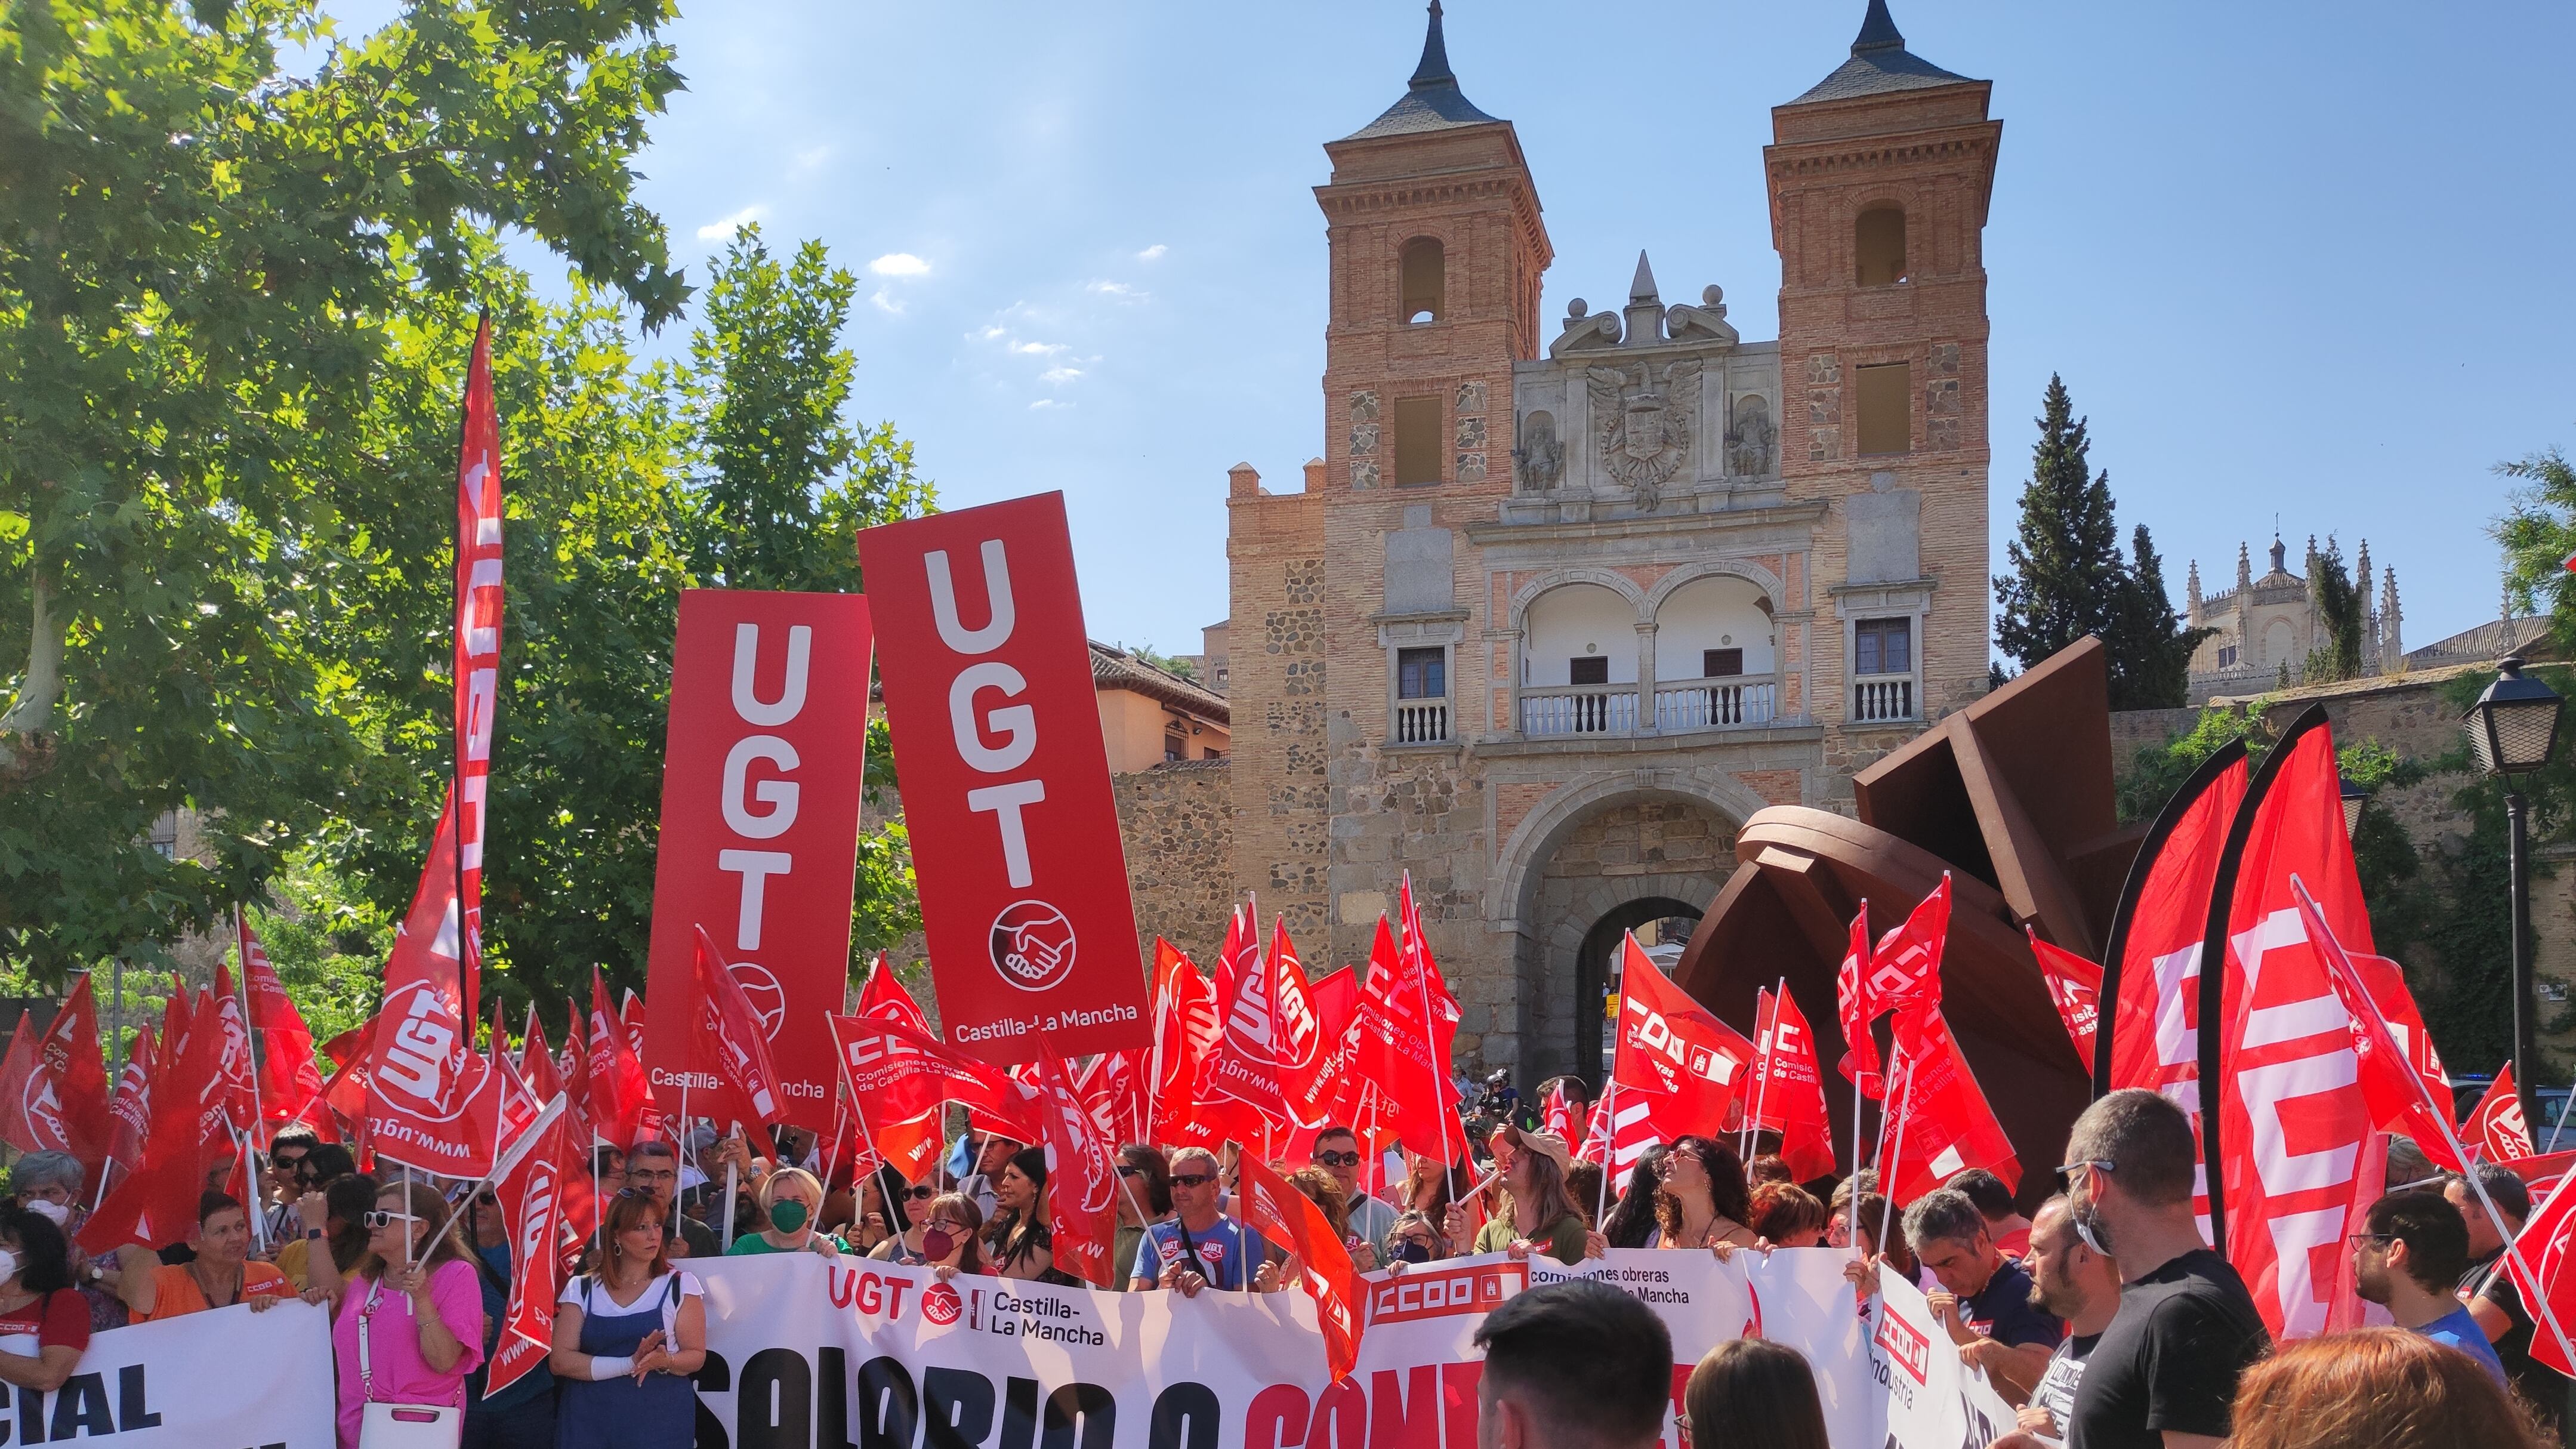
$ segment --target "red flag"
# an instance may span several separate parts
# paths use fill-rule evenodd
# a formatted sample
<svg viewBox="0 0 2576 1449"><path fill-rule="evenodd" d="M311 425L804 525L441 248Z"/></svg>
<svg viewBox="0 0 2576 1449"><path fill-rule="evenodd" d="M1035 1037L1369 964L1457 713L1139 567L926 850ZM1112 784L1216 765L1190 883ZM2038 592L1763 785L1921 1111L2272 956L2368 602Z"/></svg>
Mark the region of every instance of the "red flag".
<svg viewBox="0 0 2576 1449"><path fill-rule="evenodd" d="M1049 1053L1037 1058L1038 1086L1029 1110L1039 1118L1040 1139L1049 1160L1046 1194L1054 1266L1079 1279L1107 1288L1114 1280L1113 1248L1117 1224L1116 1201L1119 1181L1114 1148L1094 1124L1090 1112L1067 1080L1061 1059Z"/></svg>
<svg viewBox="0 0 2576 1449"><path fill-rule="evenodd" d="M2093 1071L2102 970L2096 963L2041 939L2034 928L2025 927L2029 942L2052 1000L2088 1073Z"/></svg>
<svg viewBox="0 0 2576 1449"><path fill-rule="evenodd" d="M592 1011L588 1025L587 1083L589 1091L588 1112L596 1137L623 1150L646 1138L644 1112L649 1096L645 1075L633 1051L631 1039L611 1007L602 976L594 966Z"/></svg>
<svg viewBox="0 0 2576 1449"><path fill-rule="evenodd" d="M244 918L237 914L238 940L244 987L250 1006L249 1025L263 1052L258 1075L259 1093L268 1123L274 1127L305 1118L311 1101L319 1096L324 1083L313 1059L314 1042L310 1030L279 979L260 940Z"/></svg>
<svg viewBox="0 0 2576 1449"><path fill-rule="evenodd" d="M1274 917L1269 966L1271 981L1271 1041L1276 1080L1291 1132L1310 1132L1324 1125L1333 1099L1322 1091L1328 1084L1329 1058L1335 1054L1339 1043L1327 1035L1305 970L1286 929L1284 918Z"/></svg>
<svg viewBox="0 0 2576 1449"><path fill-rule="evenodd" d="M243 1130L258 1122L260 1115L254 1076L254 1063L249 1028L241 999L228 968L218 961L212 995L215 1001L222 1045L218 1068L223 1080L226 1110L236 1130Z"/></svg>
<svg viewBox="0 0 2576 1449"><path fill-rule="evenodd" d="M369 1061L366 1116L369 1145L378 1157L443 1176L479 1179L489 1173L498 1144L499 1083L471 1044L474 1019L466 1014L459 979L455 808L452 799L442 816L412 904L387 963L384 1002Z"/></svg>
<svg viewBox="0 0 2576 1449"><path fill-rule="evenodd" d="M2533 1157L2535 1149L2522 1109L2509 1061L2499 1068L2492 1084L2464 1125L2461 1134L2488 1161Z"/></svg>
<svg viewBox="0 0 2576 1449"><path fill-rule="evenodd" d="M13 1040L8 1066L0 1068L0 1135L22 1150L67 1151L95 1170L105 1161L114 1132L108 1113L108 1085L97 1039L94 1003L88 975L80 975L45 1033L29 1041L28 1068L22 1077L15 1068L21 1051Z"/></svg>
<svg viewBox="0 0 2576 1449"><path fill-rule="evenodd" d="M643 999L634 989L630 988L624 992L618 1018L633 1053L640 1062L644 1051L644 1044L646 1014Z"/></svg>
<svg viewBox="0 0 2576 1449"><path fill-rule="evenodd" d="M192 1225L208 1171L232 1142L225 1129L219 1066L220 1032L201 1002L197 1024L175 1033L165 1030L164 1042L178 1041L178 1049L163 1047L153 1073L150 1120L139 1162L107 1196L76 1236L78 1243L95 1255L134 1241L154 1247L183 1239Z"/></svg>
<svg viewBox="0 0 2576 1449"><path fill-rule="evenodd" d="M860 1101L855 1126L868 1154L895 1166L907 1180L918 1180L936 1159L944 1140L943 1111L938 1107L908 1118L890 1116L886 1103ZM903 1026L924 1038L936 1039L924 1015L881 951L861 992L857 1016Z"/></svg>
<svg viewBox="0 0 2576 1449"><path fill-rule="evenodd" d="M1338 1384L1354 1368L1363 1331L1361 1281L1348 1252L1315 1203L1280 1179L1248 1149L1238 1159L1243 1219L1267 1240L1289 1250L1300 1273L1300 1286L1313 1299L1326 1347L1329 1378Z"/></svg>
<svg viewBox="0 0 2576 1449"><path fill-rule="evenodd" d="M2440 1104L2450 1100L2447 1083L2424 1083L2363 979L2361 968L2341 945L2301 878L2294 873L2289 884L2301 927L2347 1017L2352 1049L2358 1062L2357 1082L2372 1121L2396 1124L2392 1129L2413 1137L2437 1166L2456 1172L2463 1167L2449 1141L2453 1128ZM2364 1206L2356 1193L2354 1209Z"/></svg>
<svg viewBox="0 0 2576 1449"><path fill-rule="evenodd" d="M1781 1134L1783 1155L1795 1177L1804 1181L1833 1173L1836 1162L1821 1071L1811 1030L1793 998L1764 990L1758 1005L1756 1044L1760 1054L1759 1073L1751 1090L1757 1105L1755 1128Z"/></svg>
<svg viewBox="0 0 2576 1449"><path fill-rule="evenodd" d="M1564 1091L1564 1085L1560 1082L1550 1088L1542 1107L1542 1130L1562 1141L1578 1141L1580 1136L1575 1124L1573 1111Z"/></svg>
<svg viewBox="0 0 2576 1449"><path fill-rule="evenodd" d="M1148 1116L1143 1140L1158 1143L1177 1142L1196 1114L1196 1085L1208 1056L1222 1037L1223 1027L1210 983L1186 955L1158 936L1153 1003L1154 1041L1147 1069Z"/></svg>
<svg viewBox="0 0 2576 1449"><path fill-rule="evenodd" d="M1670 982L1629 934L1623 941L1619 988L1620 1024L1613 1057L1612 1092L1621 1126L1631 1124L1631 1108L1642 1105L1650 1108L1644 1124L1658 1141L1691 1134L1714 1135L1726 1128L1732 1105L1751 1076L1754 1046ZM1625 1156L1614 1165L1624 1171L1643 1149L1634 1127L1613 1137Z"/></svg>
<svg viewBox="0 0 2576 1449"><path fill-rule="evenodd" d="M1211 1148L1230 1138L1243 1141L1270 1158L1282 1152L1291 1123L1287 1119L1277 1056L1279 1027L1275 981L1262 956L1254 907L1248 904L1233 911L1213 981L1224 1030L1216 1048L1204 1060L1196 1088L1196 1113L1180 1141Z"/></svg>
<svg viewBox="0 0 2576 1449"><path fill-rule="evenodd" d="M2350 1211L2375 1194L2354 1169L2374 1118L2364 1094L2348 1013L2292 898L2291 876L2303 879L2337 938L2362 952L2371 949L2370 929L2344 821L2335 748L2321 708L2296 721L2263 765L2233 830L2239 848L2220 873L2224 936L2212 944L2224 953L2214 1143L2226 1259L2239 1270L2275 1339L2312 1336L2324 1326Z"/></svg>
<svg viewBox="0 0 2576 1449"><path fill-rule="evenodd" d="M1459 1017L1445 987L1432 984L1436 971L1427 952L1401 948L1394 930L1382 916L1362 990L1351 1070L1354 1088L1374 1086L1383 1112L1378 1121L1417 1153L1455 1162L1466 1148L1456 1113L1459 1097L1452 1077L1451 1052Z"/></svg>
<svg viewBox="0 0 2576 1449"><path fill-rule="evenodd" d="M1900 1207L1941 1186L1958 1171L1984 1167L2015 1188L2022 1174L2011 1145L1936 1007L1898 1015L1896 1042L1899 1070L1892 1082L1899 1104L1889 1146L1896 1159L1882 1168L1881 1183L1893 1185L1893 1201Z"/></svg>
<svg viewBox="0 0 2576 1449"><path fill-rule="evenodd" d="M548 1101L565 1092L562 1077L543 1037L541 1024L532 1002L527 1019L527 1029L516 1060L520 1077L541 1101Z"/></svg>
<svg viewBox="0 0 2576 1449"><path fill-rule="evenodd" d="M2448 1103L2455 1101L2452 1085L2408 985L2402 965L2391 958L2362 952L2349 952L2349 958L2372 1001L2377 1004L2409 1066L2421 1078L2437 1101ZM2403 1131L2384 1120L2375 1124L2385 1131Z"/></svg>
<svg viewBox="0 0 2576 1449"><path fill-rule="evenodd" d="M31 1028L31 1013L22 1010L15 1024L5 1058L0 1058L0 1138L24 1150L35 1150L23 1145L31 1137L21 1100L36 1069L38 1050Z"/></svg>
<svg viewBox="0 0 2576 1449"><path fill-rule="evenodd" d="M566 1094L577 1117L586 1122L591 1120L590 1054L582 1011L576 1002L568 996L564 1084ZM597 1123L592 1123L587 1142L600 1142Z"/></svg>
<svg viewBox="0 0 2576 1449"><path fill-rule="evenodd" d="M1886 1008L1875 999L1871 982L1873 976L1867 902L1864 898L1850 925L1848 950L1836 974L1837 1013L1848 1046L1839 1068L1868 1098L1882 1099L1885 1091L1884 1069L1871 1025Z"/></svg>
<svg viewBox="0 0 2576 1449"><path fill-rule="evenodd" d="M774 1125L783 1120L775 1070L770 1061L760 1017L702 926L696 929L695 983L701 1010L701 1032L713 1051L711 1119L743 1126Z"/></svg>
<svg viewBox="0 0 2576 1449"><path fill-rule="evenodd" d="M151 1082L156 1054L154 1029L149 1024L140 1027L132 1040L110 1106L109 1159L130 1169L142 1160L151 1113Z"/></svg>
<svg viewBox="0 0 2576 1449"><path fill-rule="evenodd" d="M479 975L488 784L495 717L503 611L503 496L497 423L491 376L491 325L488 316L479 323L465 386L458 481L452 679L453 786L456 799L458 850L453 873L462 926L458 944L460 1019L469 1024L479 1019Z"/></svg>
<svg viewBox="0 0 2576 1449"><path fill-rule="evenodd" d="M1940 974L1952 904L1950 874L1945 870L1940 884L1916 906L1906 922L1883 935L1873 948L1868 995L1880 1010L1915 1011L1937 1006L1941 998Z"/></svg>
<svg viewBox="0 0 2576 1449"><path fill-rule="evenodd" d="M2570 1260L2576 1253L2576 1192L2568 1189L2576 1174L2562 1174L2554 1187L2538 1203L2516 1240L2522 1260L2529 1266L2528 1274L2508 1256L2505 1265L2527 1306L2546 1301L2562 1326L2576 1316L2576 1267ZM2576 1367L2552 1333L2535 1332L2530 1343L2531 1358L2562 1375L2576 1377Z"/></svg>
<svg viewBox="0 0 2576 1449"><path fill-rule="evenodd" d="M954 1050L932 1036L896 1022L865 1017L833 1015L830 1020L851 1100L864 1104L872 1123L882 1135L888 1122L903 1123L936 1112L947 1102L955 1102L975 1113L1005 1124L1002 1130L1020 1142L1035 1142L1037 1124L1020 1085L1000 1070ZM879 1149L892 1161L898 1155L879 1143Z"/></svg>
<svg viewBox="0 0 2576 1449"><path fill-rule="evenodd" d="M382 1013L331 1040L322 1048L327 1059L334 1063L334 1070L325 1082L321 1098L327 1114L339 1121L350 1135L353 1155L359 1157L361 1170L365 1170L365 1126L369 1079L368 1068L372 1045Z"/></svg>
<svg viewBox="0 0 2576 1449"><path fill-rule="evenodd" d="M493 1185L511 1250L511 1284L503 1315L503 1330L488 1367L487 1394L497 1393L545 1360L550 1350L554 1310L562 1284L566 1210L587 1195L580 1181L581 1158L564 1100L558 1095L534 1128L535 1138Z"/></svg>
<svg viewBox="0 0 2576 1449"><path fill-rule="evenodd" d="M884 953L880 952L862 989L857 1014L871 1019L894 1022L926 1035L933 1035L924 1013L890 966Z"/></svg>

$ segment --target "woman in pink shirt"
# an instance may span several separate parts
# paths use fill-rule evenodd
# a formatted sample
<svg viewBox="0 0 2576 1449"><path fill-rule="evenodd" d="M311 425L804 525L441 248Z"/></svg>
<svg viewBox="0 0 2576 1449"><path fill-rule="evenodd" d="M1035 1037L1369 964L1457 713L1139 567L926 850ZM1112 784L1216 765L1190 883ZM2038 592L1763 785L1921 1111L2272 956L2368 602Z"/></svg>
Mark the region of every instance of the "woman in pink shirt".
<svg viewBox="0 0 2576 1449"><path fill-rule="evenodd" d="M425 1183L394 1183L377 1195L376 1210L366 1215L368 1251L340 1292L332 1330L338 1374L338 1449L356 1449L368 1403L463 1406L465 1377L482 1362L482 1301L475 1271L458 1236L446 1233L449 1212L441 1196ZM425 1248L427 1261L415 1261Z"/></svg>

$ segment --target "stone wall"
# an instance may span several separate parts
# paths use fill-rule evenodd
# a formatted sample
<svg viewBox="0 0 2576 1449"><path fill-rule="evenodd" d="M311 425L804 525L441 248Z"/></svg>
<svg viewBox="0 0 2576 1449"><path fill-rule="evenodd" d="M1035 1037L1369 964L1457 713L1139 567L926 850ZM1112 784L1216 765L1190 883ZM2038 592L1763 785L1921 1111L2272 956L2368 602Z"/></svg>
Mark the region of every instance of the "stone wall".
<svg viewBox="0 0 2576 1449"><path fill-rule="evenodd" d="M1221 759L1166 764L1112 778L1135 910L1141 961L1150 969L1158 934L1202 962L1212 962L1222 937L1232 889L1233 818L1231 760Z"/></svg>

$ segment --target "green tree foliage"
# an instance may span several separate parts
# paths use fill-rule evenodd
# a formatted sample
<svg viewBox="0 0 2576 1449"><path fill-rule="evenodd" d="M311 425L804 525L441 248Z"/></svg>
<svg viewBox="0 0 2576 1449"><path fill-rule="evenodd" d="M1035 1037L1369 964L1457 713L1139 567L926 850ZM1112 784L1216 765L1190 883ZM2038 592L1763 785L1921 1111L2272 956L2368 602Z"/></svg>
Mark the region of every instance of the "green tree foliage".
<svg viewBox="0 0 2576 1449"><path fill-rule="evenodd" d="M2517 610L2547 612L2554 636L2562 649L2576 654L2576 577L2563 562L2576 552L2576 469L2561 449L2553 447L2496 466L2497 472L2520 483L2506 512L2489 529L2504 551L2507 598Z"/></svg>
<svg viewBox="0 0 2576 1449"><path fill-rule="evenodd" d="M414 308L456 308L478 287L498 236L533 238L656 326L677 312L687 291L666 264L662 223L632 199L631 156L679 78L659 34L668 0L446 0L416 5L361 43L339 44L313 0L172 5L164 0L54 0L0 7L0 765L0 955L48 980L114 951L143 952L261 890L358 780L375 745L348 707L349 668L318 649L313 581L370 529L374 390ZM182 806L199 812L211 860L163 860L143 842L154 819ZM281 57L310 46L320 58L290 73Z"/></svg>
<svg viewBox="0 0 2576 1449"><path fill-rule="evenodd" d="M2054 374L2044 396L2030 480L2024 485L2017 534L2006 550L2014 572L1994 578L1997 603L1996 644L2027 669L2088 635L2101 636L2108 652L2110 706L2118 710L2180 706L2186 698L2188 658L2208 631L2183 630L2164 587L2159 557L2143 524L2133 534L2131 559L2122 559L2107 473L2090 470L2088 420L2073 415L2070 394ZM1990 685L2004 678L1999 668L1990 666Z"/></svg>
<svg viewBox="0 0 2576 1449"><path fill-rule="evenodd" d="M672 641L680 590L703 586L854 592L857 529L929 508L932 493L892 428L846 422L855 358L839 344L855 282L811 242L783 267L749 229L715 263L685 362L643 365L615 308L587 293L558 308L537 304L523 282L497 278L495 390L503 431L508 589L486 868L487 990L515 1003L584 990L594 963L639 986L650 929ZM405 338L403 388L385 388L370 442L387 461L366 548L331 575L330 653L355 671L362 734L379 746L346 810L322 835L329 859L384 910L399 914L412 892L448 770L455 407L473 319L457 311ZM918 926L908 849L898 824L863 835L854 911L854 953L889 945ZM870 791L882 808L893 776L881 724L867 732Z"/></svg>
<svg viewBox="0 0 2576 1449"><path fill-rule="evenodd" d="M2317 552L2312 544L2306 561L2312 598L2327 637L2324 645L2309 652L2300 681L2306 684L2326 683L2359 677L2365 600L2345 563L2336 540L2330 534L2325 552Z"/></svg>

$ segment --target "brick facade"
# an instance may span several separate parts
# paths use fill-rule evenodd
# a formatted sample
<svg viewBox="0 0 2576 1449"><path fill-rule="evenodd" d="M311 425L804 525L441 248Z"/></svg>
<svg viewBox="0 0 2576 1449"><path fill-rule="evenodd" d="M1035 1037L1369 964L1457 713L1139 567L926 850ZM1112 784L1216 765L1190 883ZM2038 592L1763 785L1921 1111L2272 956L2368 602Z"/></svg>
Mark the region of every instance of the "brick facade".
<svg viewBox="0 0 2576 1449"><path fill-rule="evenodd" d="M1849 808L1849 775L1983 689L1986 653L1986 326L1981 234L2000 126L1986 117L1988 87L1915 60L1875 4L1849 64L1775 114L1765 165L1773 236L1782 257L1779 342L1742 341L1717 286L1669 306L1642 255L1621 307L1571 308L1550 339L1537 312L1551 249L1517 132L1469 104L1448 69L1437 10L1411 88L1377 122L1327 147L1332 176L1316 190L1329 249L1323 452L1299 492L1269 493L1248 464L1228 476L1234 888L1284 916L1311 962L1359 961L1409 871L1432 946L1466 1008L1461 1057L1534 1075L1570 1066L1605 924L1672 902L1696 913L1724 883L1741 821L1773 803ZM1897 272L1863 286L1855 217L1893 204L1905 213ZM1884 404L1892 362L1906 363L1903 432L1890 434ZM1875 674L1852 679L1855 630L1866 620ZM1212 950L1221 915L1210 908L1187 949ZM1903 448L1859 456L1863 389L1874 443Z"/></svg>

